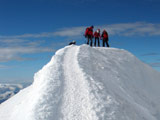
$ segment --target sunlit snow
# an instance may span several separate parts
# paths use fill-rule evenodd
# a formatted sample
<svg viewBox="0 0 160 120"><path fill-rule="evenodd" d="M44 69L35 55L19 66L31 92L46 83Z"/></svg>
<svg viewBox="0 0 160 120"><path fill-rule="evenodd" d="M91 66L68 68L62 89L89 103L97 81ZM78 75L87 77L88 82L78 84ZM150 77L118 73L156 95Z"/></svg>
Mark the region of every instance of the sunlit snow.
<svg viewBox="0 0 160 120"><path fill-rule="evenodd" d="M3 120L160 120L160 73L154 70L149 66L143 63L130 53L124 50L120 49L113 48L93 47L93 48L86 45L77 46L73 45L58 50L49 63L43 67L40 71L35 74L33 84L26 88L10 99L0 105L0 119Z"/></svg>

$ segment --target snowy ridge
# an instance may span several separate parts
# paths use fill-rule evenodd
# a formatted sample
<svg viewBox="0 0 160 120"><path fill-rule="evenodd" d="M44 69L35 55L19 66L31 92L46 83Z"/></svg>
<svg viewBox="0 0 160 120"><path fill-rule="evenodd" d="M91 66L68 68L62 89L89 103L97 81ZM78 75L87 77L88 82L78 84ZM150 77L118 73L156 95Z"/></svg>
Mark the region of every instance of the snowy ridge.
<svg viewBox="0 0 160 120"><path fill-rule="evenodd" d="M0 118L4 120L73 120L160 120L160 97L159 93L160 89L159 85L160 83L160 73L152 69L152 68L138 60L137 58L127 51L114 48L92 48L86 45L78 46L72 45L74 46L68 46L56 52L56 53L48 64L43 67L40 71L35 74L34 79L34 83L30 86L26 88L10 99L3 103L0 107Z"/></svg>

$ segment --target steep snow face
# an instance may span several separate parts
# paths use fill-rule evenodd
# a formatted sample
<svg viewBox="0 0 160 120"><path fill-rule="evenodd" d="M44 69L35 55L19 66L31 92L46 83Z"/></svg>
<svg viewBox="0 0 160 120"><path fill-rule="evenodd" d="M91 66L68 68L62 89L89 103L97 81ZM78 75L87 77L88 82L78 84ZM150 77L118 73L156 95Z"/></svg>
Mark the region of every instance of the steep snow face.
<svg viewBox="0 0 160 120"><path fill-rule="evenodd" d="M126 51L113 48L88 48L83 45L80 49L81 52L79 53L78 58L79 64L82 69L83 73L85 73L88 81L90 81L90 85L92 89L92 94L96 96L97 102L95 102L95 108L101 108L96 111L105 117L102 119L128 120L160 120L160 85L159 87L160 81L160 73L152 69L152 68L138 60L137 58L130 53ZM103 104L110 100L110 104ZM110 99L108 100L108 96Z"/></svg>
<svg viewBox="0 0 160 120"><path fill-rule="evenodd" d="M127 51L113 48L92 48L86 45L78 46L72 46L68 46L56 52L56 53L48 64L43 67L40 71L35 74L34 79L34 83L30 86L26 88L10 99L3 103L0 107L0 118L3 120L73 120L160 120L160 93L159 95L160 87L160 73L152 69L152 68L138 60L137 58Z"/></svg>

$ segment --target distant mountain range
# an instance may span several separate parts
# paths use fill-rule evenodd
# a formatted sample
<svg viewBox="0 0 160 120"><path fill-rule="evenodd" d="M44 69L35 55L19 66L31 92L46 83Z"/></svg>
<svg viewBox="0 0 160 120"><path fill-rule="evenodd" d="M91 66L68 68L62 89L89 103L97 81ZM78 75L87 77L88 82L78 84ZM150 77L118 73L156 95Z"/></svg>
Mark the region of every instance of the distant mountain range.
<svg viewBox="0 0 160 120"><path fill-rule="evenodd" d="M28 83L23 83L25 84L0 84L0 104L10 98L17 93L22 89L29 85Z"/></svg>

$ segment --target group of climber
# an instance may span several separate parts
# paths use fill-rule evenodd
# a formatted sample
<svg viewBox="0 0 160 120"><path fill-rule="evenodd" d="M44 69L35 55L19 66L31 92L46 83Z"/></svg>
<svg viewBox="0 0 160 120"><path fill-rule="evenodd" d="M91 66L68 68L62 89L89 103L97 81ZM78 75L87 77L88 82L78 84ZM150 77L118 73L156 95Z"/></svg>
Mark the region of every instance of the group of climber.
<svg viewBox="0 0 160 120"><path fill-rule="evenodd" d="M100 47L100 41L102 38L103 43L102 41L102 45L104 48L106 44L107 47L109 47L108 40L109 42L109 37L107 31L104 29L101 35L100 30L101 29L97 29L94 33L93 35L93 30L94 26L89 26L91 27L87 27L84 35L87 39L87 42L86 42L89 46L89 43L92 48L93 42L93 38L95 38L94 41L95 39L94 44L95 48L97 43L98 43L98 47ZM69 43L69 45L73 45L76 44L76 41L73 41Z"/></svg>
<svg viewBox="0 0 160 120"><path fill-rule="evenodd" d="M93 30L94 26L89 26L91 27L87 27L84 35L87 39L87 44L89 45L90 43L91 48L93 43L93 38L95 38L94 41L95 39L94 44L95 48L97 43L98 43L98 47L100 47L100 41L102 38L103 43L102 41L102 45L104 48L106 44L107 47L109 47L108 40L109 40L108 37L109 39L108 34L106 30L103 30L102 35L100 33L100 29L97 29L94 33L93 35Z"/></svg>

